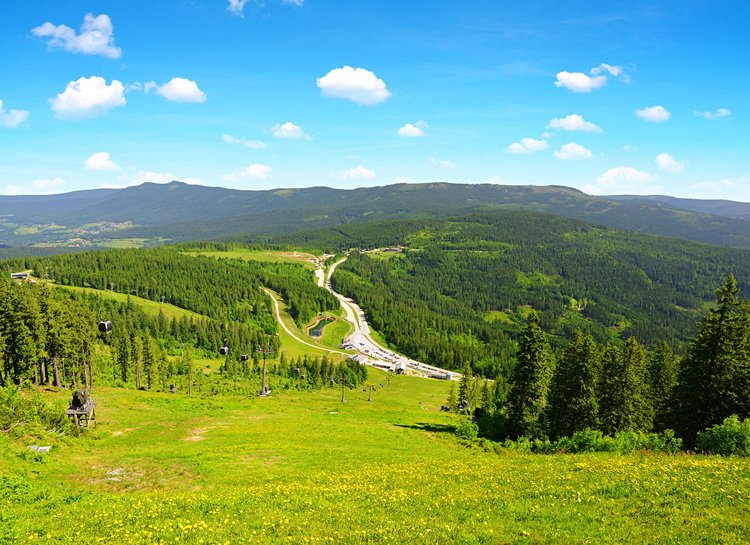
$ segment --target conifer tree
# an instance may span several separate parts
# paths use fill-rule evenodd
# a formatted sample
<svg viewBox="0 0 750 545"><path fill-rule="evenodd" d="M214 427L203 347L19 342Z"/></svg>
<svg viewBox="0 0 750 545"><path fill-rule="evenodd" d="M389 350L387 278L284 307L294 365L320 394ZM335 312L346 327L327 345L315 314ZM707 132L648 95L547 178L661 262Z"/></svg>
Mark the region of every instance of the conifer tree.
<svg viewBox="0 0 750 545"><path fill-rule="evenodd" d="M509 397L509 410L510 424L513 436L541 437L545 436L544 424L542 418L547 405L549 389L554 370L555 360L546 336L539 325L539 317L533 310L528 317L526 325L519 335L519 350L513 376L513 382Z"/></svg>
<svg viewBox="0 0 750 545"><path fill-rule="evenodd" d="M448 408L452 412L456 412L458 408L457 392L456 391L455 382L451 381L447 403Z"/></svg>
<svg viewBox="0 0 750 545"><path fill-rule="evenodd" d="M650 390L652 403L654 410L654 426L657 431L665 430L669 425L670 400L673 390L677 383L677 361L668 343L664 342L661 346L652 352L649 359Z"/></svg>
<svg viewBox="0 0 750 545"><path fill-rule="evenodd" d="M750 417L750 315L747 303L741 303L738 297L739 292L734 276L730 274L726 282L717 292L717 306L709 311L701 322L697 336L690 344L680 368L679 383L676 389L675 424L681 436L688 446L692 446L698 432L734 414L741 418Z"/></svg>
<svg viewBox="0 0 750 545"><path fill-rule="evenodd" d="M643 348L634 337L629 337L623 350L611 344L605 350L602 360L602 375L600 401L600 414L602 430L610 436L627 429L638 431L650 431L653 425L653 413L651 404L646 354Z"/></svg>
<svg viewBox="0 0 750 545"><path fill-rule="evenodd" d="M469 362L464 362L463 372L459 382L458 395L458 405L462 404L465 402L469 403L471 383L473 376L473 371Z"/></svg>
<svg viewBox="0 0 750 545"><path fill-rule="evenodd" d="M577 329L571 341L564 351L556 368L550 394L550 432L553 437L570 436L574 433L588 428L597 429L599 423L598 414L599 410L597 388L599 377L600 357L599 350L592 336Z"/></svg>

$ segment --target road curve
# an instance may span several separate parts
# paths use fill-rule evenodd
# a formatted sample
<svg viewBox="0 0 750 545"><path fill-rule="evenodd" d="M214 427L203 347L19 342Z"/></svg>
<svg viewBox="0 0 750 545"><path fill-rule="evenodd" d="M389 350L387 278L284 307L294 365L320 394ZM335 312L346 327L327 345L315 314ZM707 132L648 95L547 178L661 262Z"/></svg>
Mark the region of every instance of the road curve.
<svg viewBox="0 0 750 545"><path fill-rule="evenodd" d="M299 337L289 329L283 321L280 314L280 309L278 301L272 292L263 286L264 292L270 297L273 302L275 316L277 321L287 334L294 338L297 341L309 347L320 350L344 356L350 356L347 353L328 348L310 343Z"/></svg>
<svg viewBox="0 0 750 545"><path fill-rule="evenodd" d="M338 293L332 289L330 279L338 265L344 262L348 258L345 256L331 265L325 283L325 288L338 299L345 311L347 320L354 326L354 332L348 338L353 349L373 360L367 364L383 367L395 368L400 364L417 371L428 376L436 376L453 380L460 380L462 374L443 369L411 359L396 353L389 348L383 346L373 339L363 311L353 300Z"/></svg>

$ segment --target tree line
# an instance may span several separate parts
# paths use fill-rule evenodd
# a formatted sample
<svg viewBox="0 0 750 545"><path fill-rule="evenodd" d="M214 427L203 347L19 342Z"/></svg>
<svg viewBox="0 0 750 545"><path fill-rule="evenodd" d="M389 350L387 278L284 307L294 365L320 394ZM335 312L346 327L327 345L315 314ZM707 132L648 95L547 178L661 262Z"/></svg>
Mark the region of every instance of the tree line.
<svg viewBox="0 0 750 545"><path fill-rule="evenodd" d="M553 440L587 430L597 430L612 436L627 430L642 432L675 430L688 447L694 445L698 433L736 414L740 419L750 417L750 302L740 300L735 278L731 274L717 293L717 301L700 322L697 333L689 343L685 357L677 359L666 342L649 351L632 336L623 344L598 344L591 335L577 330L557 359L535 311L530 313L518 339L519 348L509 384L495 383L491 393L478 398L475 387L472 401L485 411L479 423L484 433L494 438L549 438ZM471 389L464 387L465 395L472 396Z"/></svg>

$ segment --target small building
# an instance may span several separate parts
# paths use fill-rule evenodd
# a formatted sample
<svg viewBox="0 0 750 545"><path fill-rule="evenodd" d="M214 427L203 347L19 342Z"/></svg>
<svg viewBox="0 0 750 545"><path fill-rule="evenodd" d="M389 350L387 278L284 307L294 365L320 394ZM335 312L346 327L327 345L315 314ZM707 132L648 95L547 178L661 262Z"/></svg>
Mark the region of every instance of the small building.
<svg viewBox="0 0 750 545"><path fill-rule="evenodd" d="M30 273L26 272L14 272L16 273L11 273L11 278L15 280L24 280L28 279Z"/></svg>

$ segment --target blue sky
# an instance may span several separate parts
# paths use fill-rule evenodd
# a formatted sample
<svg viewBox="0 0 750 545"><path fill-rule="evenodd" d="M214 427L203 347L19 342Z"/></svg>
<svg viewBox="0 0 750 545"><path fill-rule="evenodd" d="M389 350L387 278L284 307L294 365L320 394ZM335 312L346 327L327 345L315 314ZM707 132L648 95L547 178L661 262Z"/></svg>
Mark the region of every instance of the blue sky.
<svg viewBox="0 0 750 545"><path fill-rule="evenodd" d="M592 194L667 194L687 197L750 200L750 140L748 136L750 71L749 8L739 1L621 2L378 1L290 0L51 1L2 0L0 14L0 194L39 194L177 180L243 189L324 186L344 188L429 181L572 186Z"/></svg>

